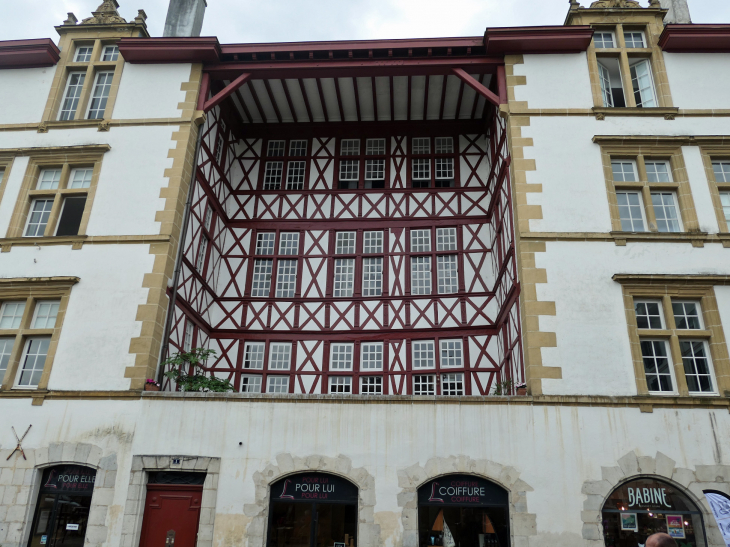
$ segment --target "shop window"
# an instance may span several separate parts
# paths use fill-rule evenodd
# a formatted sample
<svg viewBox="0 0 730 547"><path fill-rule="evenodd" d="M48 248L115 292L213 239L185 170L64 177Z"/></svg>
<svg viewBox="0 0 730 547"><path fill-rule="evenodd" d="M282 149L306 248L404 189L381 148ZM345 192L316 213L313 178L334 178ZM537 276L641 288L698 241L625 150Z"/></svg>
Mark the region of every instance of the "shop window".
<svg viewBox="0 0 730 547"><path fill-rule="evenodd" d="M358 490L355 485L340 477L322 473L301 473L283 478L271 485L267 547L291 546L296 547L357 547L358 507Z"/></svg>
<svg viewBox="0 0 730 547"><path fill-rule="evenodd" d="M702 513L695 503L675 486L660 480L651 478L643 478L624 483L612 492L603 506L602 517L604 532L605 547L621 547L627 545L643 545L649 536L656 533L666 533L682 544L694 547L706 546Z"/></svg>
<svg viewBox="0 0 730 547"><path fill-rule="evenodd" d="M441 546L446 547L472 546L477 547L506 547L510 546L508 493L503 488L482 478L468 475L450 475L434 479L421 486L418 490L418 525L419 547Z"/></svg>
<svg viewBox="0 0 730 547"><path fill-rule="evenodd" d="M58 547L62 546L79 547L84 546L96 474L96 470L87 467L74 465L65 465L47 468L43 472L28 547Z"/></svg>

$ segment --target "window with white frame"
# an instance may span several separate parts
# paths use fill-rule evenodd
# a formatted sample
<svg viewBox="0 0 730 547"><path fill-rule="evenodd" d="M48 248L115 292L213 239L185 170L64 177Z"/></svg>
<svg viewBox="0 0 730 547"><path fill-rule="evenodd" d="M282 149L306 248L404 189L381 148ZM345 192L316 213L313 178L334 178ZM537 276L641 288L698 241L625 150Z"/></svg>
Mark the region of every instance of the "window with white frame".
<svg viewBox="0 0 730 547"><path fill-rule="evenodd" d="M69 74L59 114L58 119L63 121L68 120L74 120L86 76L86 72L73 72Z"/></svg>
<svg viewBox="0 0 730 547"><path fill-rule="evenodd" d="M267 156L272 157L285 156L286 141L282 140L270 140L268 143Z"/></svg>
<svg viewBox="0 0 730 547"><path fill-rule="evenodd" d="M364 235L363 254L377 254L383 252L383 243L384 231L365 231Z"/></svg>
<svg viewBox="0 0 730 547"><path fill-rule="evenodd" d="M360 395L378 395L383 394L383 380L382 376L360 376Z"/></svg>
<svg viewBox="0 0 730 547"><path fill-rule="evenodd" d="M329 376L329 393L334 394L348 394L352 393L352 377L346 376Z"/></svg>
<svg viewBox="0 0 730 547"><path fill-rule="evenodd" d="M363 259L362 268L363 275L362 288L362 296L382 296L383 257L368 257Z"/></svg>
<svg viewBox="0 0 730 547"><path fill-rule="evenodd" d="M623 92L620 88L614 89L611 77L611 65L615 64L614 69L617 73L620 69L618 63L608 63L599 61L597 65L602 98L604 107L612 107L617 106L614 99L615 95L620 95L622 103L623 101ZM617 96L616 101L619 100Z"/></svg>
<svg viewBox="0 0 730 547"><path fill-rule="evenodd" d="M627 48L646 48L643 31L636 31L624 30L624 41Z"/></svg>
<svg viewBox="0 0 730 547"><path fill-rule="evenodd" d="M361 342L361 355L360 370L383 370L383 342Z"/></svg>
<svg viewBox="0 0 730 547"><path fill-rule="evenodd" d="M438 289L438 294L452 294L458 292L458 269L457 256L454 255L437 256L437 267Z"/></svg>
<svg viewBox="0 0 730 547"><path fill-rule="evenodd" d="M51 339L50 337L32 337L27 340L21 361L16 387L23 388L36 388L40 382L47 357Z"/></svg>
<svg viewBox="0 0 730 547"><path fill-rule="evenodd" d="M654 87L653 79L650 62L647 60L635 61L630 66L631 80L635 101L637 107L657 107L657 102Z"/></svg>
<svg viewBox="0 0 730 547"><path fill-rule="evenodd" d="M265 169L263 190L278 190L281 188L281 184L283 169L283 161L271 161L266 163Z"/></svg>
<svg viewBox="0 0 730 547"><path fill-rule="evenodd" d="M104 47L102 53L101 60L105 62L116 61L118 60L119 50L117 45L108 45Z"/></svg>
<svg viewBox="0 0 730 547"><path fill-rule="evenodd" d="M360 139L343 139L341 142L341 155L343 156L360 155Z"/></svg>
<svg viewBox="0 0 730 547"><path fill-rule="evenodd" d="M206 206L206 208L203 221L203 227L210 232L212 220L213 210L209 202Z"/></svg>
<svg viewBox="0 0 730 547"><path fill-rule="evenodd" d="M278 261L278 270L276 292L276 298L291 298L295 296L297 269L297 260L287 259L282 259Z"/></svg>
<svg viewBox="0 0 730 547"><path fill-rule="evenodd" d="M240 389L242 393L261 393L261 385L262 377L259 375L241 375Z"/></svg>
<svg viewBox="0 0 730 547"><path fill-rule="evenodd" d="M275 244L276 234L273 232L265 232L261 233L258 233L257 236L255 254L258 255L271 255L275 254Z"/></svg>
<svg viewBox="0 0 730 547"><path fill-rule="evenodd" d="M0 310L0 330L16 329L20 327L21 321L24 313L26 302L24 301L4 301Z"/></svg>
<svg viewBox="0 0 730 547"><path fill-rule="evenodd" d="M436 158L435 163L436 173L435 171L436 187L454 187L454 158Z"/></svg>
<svg viewBox="0 0 730 547"><path fill-rule="evenodd" d="M637 327L640 329L663 329L664 327L661 310L661 301L651 301L635 300L634 304L637 323Z"/></svg>
<svg viewBox="0 0 730 547"><path fill-rule="evenodd" d="M365 188L374 189L384 188L385 184L385 159L367 159L365 162Z"/></svg>
<svg viewBox="0 0 730 547"><path fill-rule="evenodd" d="M613 175L613 180L616 182L635 182L639 179L636 174L636 170L635 163L630 160L612 160L611 164Z"/></svg>
<svg viewBox="0 0 730 547"><path fill-rule="evenodd" d="M336 243L335 254L355 254L356 236L356 232L336 232Z"/></svg>
<svg viewBox="0 0 730 547"><path fill-rule="evenodd" d="M4 375L7 370L13 346L14 346L15 338L13 337L0 337L0 383L2 383Z"/></svg>
<svg viewBox="0 0 730 547"><path fill-rule="evenodd" d="M411 239L411 252L417 253L420 252L431 252L431 229L413 229L410 231Z"/></svg>
<svg viewBox="0 0 730 547"><path fill-rule="evenodd" d="M436 228L436 237L437 243L436 248L437 252L448 251L457 251L457 229L453 226L448 228Z"/></svg>
<svg viewBox="0 0 730 547"><path fill-rule="evenodd" d="M452 137L435 137L435 154L450 154L454 152L453 139Z"/></svg>
<svg viewBox="0 0 730 547"><path fill-rule="evenodd" d="M353 361L354 343L332 343L331 348L329 370L353 370Z"/></svg>
<svg viewBox="0 0 730 547"><path fill-rule="evenodd" d="M51 329L55 327L57 317L60 304L60 301L39 301L36 305L32 325L32 329Z"/></svg>
<svg viewBox="0 0 730 547"><path fill-rule="evenodd" d="M440 368L459 368L463 367L463 359L462 340L440 340Z"/></svg>
<svg viewBox="0 0 730 547"><path fill-rule="evenodd" d="M244 348L243 369L256 369L258 370L263 369L264 364L265 342L246 342Z"/></svg>
<svg viewBox="0 0 730 547"><path fill-rule="evenodd" d="M674 192L651 192L652 203L657 223L657 228L659 232L682 232L677 206L676 195Z"/></svg>
<svg viewBox="0 0 730 547"><path fill-rule="evenodd" d="M214 153L216 164L222 167L222 159L224 148L224 131L220 130L216 135L214 147Z"/></svg>
<svg viewBox="0 0 730 547"><path fill-rule="evenodd" d="M464 377L463 373L447 373L441 375L441 395L450 396L460 396L464 395Z"/></svg>
<svg viewBox="0 0 730 547"><path fill-rule="evenodd" d="M356 189L359 181L359 160L340 160L339 179L339 189Z"/></svg>
<svg viewBox="0 0 730 547"><path fill-rule="evenodd" d="M273 260L269 259L255 259L254 265L251 294L252 297L268 297L270 292L272 270L273 264Z"/></svg>
<svg viewBox="0 0 730 547"><path fill-rule="evenodd" d="M593 36L594 44L595 48L600 49L607 49L616 47L616 43L613 32L609 31L596 31Z"/></svg>
<svg viewBox="0 0 730 547"><path fill-rule="evenodd" d="M373 139L366 139L366 155L386 155L386 140L383 138L377 138Z"/></svg>
<svg viewBox="0 0 730 547"><path fill-rule="evenodd" d="M71 171L71 174L69 180L69 189L76 189L89 188L91 184L93 173L93 168L76 168ZM54 188L58 188L58 180L56 180ZM60 178L60 170L57 170L59 175Z"/></svg>
<svg viewBox="0 0 730 547"><path fill-rule="evenodd" d="M90 62L93 50L93 45L85 45L83 46L78 46L75 51L74 62Z"/></svg>
<svg viewBox="0 0 730 547"><path fill-rule="evenodd" d="M304 187L306 168L306 161L290 161L288 164L286 190L302 190Z"/></svg>
<svg viewBox="0 0 730 547"><path fill-rule="evenodd" d="M680 301L672 300L672 308L676 329L703 329L702 320L699 303L691 301Z"/></svg>
<svg viewBox="0 0 730 547"><path fill-rule="evenodd" d="M43 169L40 174L36 188L39 190L58 189L62 171L59 169Z"/></svg>
<svg viewBox="0 0 730 547"><path fill-rule="evenodd" d="M307 152L307 140L290 140L290 156L297 157L306 156Z"/></svg>
<svg viewBox="0 0 730 547"><path fill-rule="evenodd" d="M427 188L430 184L431 175L430 170L430 159L418 159L416 158L412 160L412 186L415 188Z"/></svg>
<svg viewBox="0 0 730 547"><path fill-rule="evenodd" d="M355 259L336 259L334 263L334 284L333 297L352 297L354 285Z"/></svg>
<svg viewBox="0 0 730 547"><path fill-rule="evenodd" d="M707 342L703 340L688 340L682 339L680 342L680 349L682 356L684 371L689 393L694 394L715 393L715 389Z"/></svg>
<svg viewBox="0 0 730 547"><path fill-rule="evenodd" d="M616 194L622 231L635 232L641 232L645 231L643 207L641 194L638 192L625 192L619 191Z"/></svg>
<svg viewBox="0 0 730 547"><path fill-rule="evenodd" d="M103 119L112 83L114 72L98 72L96 77L92 92L87 119Z"/></svg>
<svg viewBox="0 0 730 547"><path fill-rule="evenodd" d="M428 369L435 368L435 355L434 340L414 340L412 343L412 369Z"/></svg>
<svg viewBox="0 0 730 547"><path fill-rule="evenodd" d="M722 161L713 161L712 164L713 170L715 177L716 182L721 183L730 183L730 160L724 160Z"/></svg>
<svg viewBox="0 0 730 547"><path fill-rule="evenodd" d="M34 199L31 204L30 213L28 217L26 228L24 233L24 237L40 237L44 236L54 201L54 199Z"/></svg>
<svg viewBox="0 0 730 547"><path fill-rule="evenodd" d="M184 337L183 342L183 348L185 352L190 352L192 348L194 331L194 324L188 320L185 325Z"/></svg>
<svg viewBox="0 0 730 547"><path fill-rule="evenodd" d="M271 342L270 347L268 369L271 370L289 370L290 368L292 344L291 342Z"/></svg>
<svg viewBox="0 0 730 547"><path fill-rule="evenodd" d="M411 294L416 295L426 295L431 294L431 284L432 280L431 265L431 256L413 256L411 259Z"/></svg>
<svg viewBox="0 0 730 547"><path fill-rule="evenodd" d="M207 236L203 235L201 237L195 266L197 271L202 274L204 270L207 250L209 242Z"/></svg>
<svg viewBox="0 0 730 547"><path fill-rule="evenodd" d="M411 142L412 142L412 154L430 154L430 138L426 137L422 137L420 138L413 138Z"/></svg>
<svg viewBox="0 0 730 547"><path fill-rule="evenodd" d="M668 161L645 161L648 182L672 182L671 171Z"/></svg>
<svg viewBox="0 0 730 547"><path fill-rule="evenodd" d="M712 160L712 166L716 183L718 186L718 192L723 215L728 228L730 228L730 160Z"/></svg>
<svg viewBox="0 0 730 547"><path fill-rule="evenodd" d="M299 248L299 232L281 232L280 235L280 249L279 254L284 255L297 255Z"/></svg>
<svg viewBox="0 0 730 547"><path fill-rule="evenodd" d="M670 360L668 354L667 342L664 340L649 340L641 339L640 344L644 367L648 388L650 392L664 393L670 393L674 392L673 379Z"/></svg>
<svg viewBox="0 0 730 547"><path fill-rule="evenodd" d="M436 395L435 379L435 375L413 375L413 395Z"/></svg>
<svg viewBox="0 0 730 547"><path fill-rule="evenodd" d="M289 376L271 376L271 375L267 377L267 393L289 393Z"/></svg>
<svg viewBox="0 0 730 547"><path fill-rule="evenodd" d="M730 191L723 191L719 192L721 203L722 208L723 212L726 222L730 225Z"/></svg>

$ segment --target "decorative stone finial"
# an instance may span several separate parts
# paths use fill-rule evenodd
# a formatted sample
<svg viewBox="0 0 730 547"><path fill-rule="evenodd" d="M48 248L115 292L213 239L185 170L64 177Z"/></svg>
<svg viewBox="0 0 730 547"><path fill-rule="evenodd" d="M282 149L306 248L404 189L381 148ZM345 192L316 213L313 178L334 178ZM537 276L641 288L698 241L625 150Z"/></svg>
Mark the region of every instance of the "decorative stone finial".
<svg viewBox="0 0 730 547"><path fill-rule="evenodd" d="M68 12L67 15L68 16L66 20L64 22L63 20L63 25L76 25L78 21L78 20L72 12Z"/></svg>
<svg viewBox="0 0 730 547"><path fill-rule="evenodd" d="M650 2L649 3L651 8L661 8L661 5L660 0L650 0Z"/></svg>
<svg viewBox="0 0 730 547"><path fill-rule="evenodd" d="M569 0L570 8L571 10L576 9L580 9L581 7L580 3L576 0Z"/></svg>
<svg viewBox="0 0 730 547"><path fill-rule="evenodd" d="M92 17L84 19L81 24L85 25L100 24L125 24L128 22L118 14L117 9L119 5L116 0L104 0L95 11L92 12Z"/></svg>
<svg viewBox="0 0 730 547"><path fill-rule="evenodd" d="M634 0L598 0L591 4L590 8L641 8L639 2Z"/></svg>
<svg viewBox="0 0 730 547"><path fill-rule="evenodd" d="M134 22L137 24L144 25L146 26L147 15L143 9L139 9L137 17L135 17Z"/></svg>

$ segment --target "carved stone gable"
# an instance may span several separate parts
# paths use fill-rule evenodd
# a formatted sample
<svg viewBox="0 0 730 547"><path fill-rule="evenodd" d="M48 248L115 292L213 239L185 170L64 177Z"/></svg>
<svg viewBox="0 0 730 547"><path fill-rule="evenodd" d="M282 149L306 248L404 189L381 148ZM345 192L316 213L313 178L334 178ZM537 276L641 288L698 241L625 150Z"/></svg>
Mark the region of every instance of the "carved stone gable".
<svg viewBox="0 0 730 547"><path fill-rule="evenodd" d="M591 4L590 8L641 8L639 2L634 0L598 0Z"/></svg>
<svg viewBox="0 0 730 547"><path fill-rule="evenodd" d="M81 24L86 25L98 24L98 25L126 23L128 22L120 16L117 10L119 4L114 0L104 0L95 11L92 12L92 17L84 19Z"/></svg>

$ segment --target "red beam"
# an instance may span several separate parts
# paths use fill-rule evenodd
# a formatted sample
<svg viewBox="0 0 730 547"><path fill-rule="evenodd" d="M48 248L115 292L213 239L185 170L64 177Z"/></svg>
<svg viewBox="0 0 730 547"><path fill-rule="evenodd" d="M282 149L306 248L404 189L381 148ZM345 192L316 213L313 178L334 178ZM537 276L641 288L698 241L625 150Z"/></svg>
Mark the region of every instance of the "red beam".
<svg viewBox="0 0 730 547"><path fill-rule="evenodd" d="M264 82L265 88L267 92L268 97L274 109L278 122L281 123L282 121L282 117L280 112L275 98L270 86L269 80L267 78Z"/></svg>
<svg viewBox="0 0 730 547"><path fill-rule="evenodd" d="M457 120L459 119L460 112L463 96L464 89L464 85L465 85L463 81L460 82L460 87L458 92L458 96L455 114L454 119Z"/></svg>
<svg viewBox="0 0 730 547"><path fill-rule="evenodd" d="M454 74L487 100L496 106L499 106L500 102L500 98L487 88L484 85L460 68L452 68L453 75Z"/></svg>
<svg viewBox="0 0 730 547"><path fill-rule="evenodd" d="M210 99L206 101L203 107L203 111L208 111L219 104L240 87L251 77L251 73L244 73L240 75L233 81L217 94Z"/></svg>
<svg viewBox="0 0 730 547"><path fill-rule="evenodd" d="M442 91L440 103L439 116L438 120L442 120L443 118L444 109L445 105L446 91L448 76L444 76L442 82Z"/></svg>
<svg viewBox="0 0 730 547"><path fill-rule="evenodd" d="M359 96L358 83L356 76L352 78L354 89L355 101L356 105L357 121L361 123L361 116Z"/></svg>
<svg viewBox="0 0 730 547"><path fill-rule="evenodd" d="M15 40L11 41L0 41L0 68L18 68L47 67L54 66L60 60L60 50L50 38L44 39Z"/></svg>
<svg viewBox="0 0 730 547"><path fill-rule="evenodd" d="M508 102L507 86L506 79L506 72L504 66L498 66L497 69L497 81L499 96L500 104L507 104Z"/></svg>
<svg viewBox="0 0 730 547"><path fill-rule="evenodd" d="M299 77L298 81L301 93L303 98L310 123L314 122L310 105L306 91L303 82L303 80Z"/></svg>
<svg viewBox="0 0 730 547"><path fill-rule="evenodd" d="M249 110L246 105L245 101L239 89L235 92L237 96L247 118L249 123L254 123L253 117L252 116Z"/></svg>
<svg viewBox="0 0 730 547"><path fill-rule="evenodd" d="M319 96L323 112L325 122L329 122L327 107L324 96L320 78L316 78L316 82Z"/></svg>
<svg viewBox="0 0 730 547"><path fill-rule="evenodd" d="M267 124L268 120L266 114L262 106L257 93L252 83L248 83L248 88L251 94L255 104L258 112L263 122Z"/></svg>
<svg viewBox="0 0 730 547"><path fill-rule="evenodd" d="M286 99L294 120L297 124L300 121L293 104L288 87L288 85L285 79L280 80L285 93Z"/></svg>
<svg viewBox="0 0 730 547"><path fill-rule="evenodd" d="M379 122L378 104L377 99L377 95L376 82L375 77L371 77L371 83L373 100L373 104L374 120Z"/></svg>
<svg viewBox="0 0 730 547"><path fill-rule="evenodd" d="M390 121L395 121L394 98L394 80L393 76L389 76L390 104Z"/></svg>
<svg viewBox="0 0 730 547"><path fill-rule="evenodd" d="M423 116L422 118L425 122L427 119L427 114L429 94L430 80L429 74L427 75L425 80L424 99L423 112Z"/></svg>
<svg viewBox="0 0 730 547"><path fill-rule="evenodd" d="M210 75L207 73L203 73L199 93L197 106L197 110L204 110L205 104L208 94L210 90Z"/></svg>
<svg viewBox="0 0 730 547"><path fill-rule="evenodd" d="M334 78L334 81L339 111L341 117L341 121L344 122L345 120L344 110L341 96L340 83L339 78Z"/></svg>
<svg viewBox="0 0 730 547"><path fill-rule="evenodd" d="M410 121L411 119L411 99L412 101L411 94L412 94L411 81L412 79L410 75L408 76L407 97L407 120Z"/></svg>

